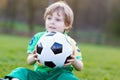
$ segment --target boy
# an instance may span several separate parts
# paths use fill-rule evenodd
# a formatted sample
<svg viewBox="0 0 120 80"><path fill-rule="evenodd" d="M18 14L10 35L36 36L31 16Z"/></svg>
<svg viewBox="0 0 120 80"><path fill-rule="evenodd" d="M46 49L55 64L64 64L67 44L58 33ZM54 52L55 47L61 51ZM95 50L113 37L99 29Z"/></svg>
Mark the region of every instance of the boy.
<svg viewBox="0 0 120 80"><path fill-rule="evenodd" d="M48 32L52 32L55 31L60 32L64 34L67 34L70 29L72 28L73 20L73 12L69 6L63 1L59 1L50 5L46 10L44 15L45 25L46 31L44 32L40 32L34 35L34 36L30 42L28 46L28 52L27 50L28 55L27 62L32 65L34 64L34 71L24 68L18 68L14 70L9 74L6 77L5 75L5 79L10 80L69 80L80 80L74 76L72 72L74 67L76 70L81 71L83 67L82 58L80 50L76 44L76 42L70 37L68 37L73 47L74 52L73 53L71 56L71 59L67 60L68 63L65 64L64 67L60 68L50 68L46 66L42 65L39 65L37 62L38 58L37 60L36 50L35 47L38 41L41 37L43 35Z"/></svg>

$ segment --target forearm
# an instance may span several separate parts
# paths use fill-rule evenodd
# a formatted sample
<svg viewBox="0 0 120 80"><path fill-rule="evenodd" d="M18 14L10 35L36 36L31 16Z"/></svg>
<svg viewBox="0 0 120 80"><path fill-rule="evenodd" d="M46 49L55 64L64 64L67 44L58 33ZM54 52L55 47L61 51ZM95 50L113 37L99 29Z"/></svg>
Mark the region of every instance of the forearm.
<svg viewBox="0 0 120 80"><path fill-rule="evenodd" d="M74 68L78 71L81 71L83 68L83 62L79 60L75 60L73 63Z"/></svg>

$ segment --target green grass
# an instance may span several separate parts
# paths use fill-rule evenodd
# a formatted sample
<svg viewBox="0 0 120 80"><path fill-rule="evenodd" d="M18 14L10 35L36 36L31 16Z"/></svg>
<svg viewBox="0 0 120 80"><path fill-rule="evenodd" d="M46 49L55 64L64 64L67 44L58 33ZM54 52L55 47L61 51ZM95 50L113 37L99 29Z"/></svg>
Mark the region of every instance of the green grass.
<svg viewBox="0 0 120 80"><path fill-rule="evenodd" d="M88 44L83 44L79 43L80 46L79 46L82 52L84 65L84 69L80 72L74 71L75 75L82 79L83 80L119 80L120 78L120 69L119 71L120 65L119 59L120 57L120 47L116 47L100 45ZM32 69L32 66L29 66L26 61L27 53L26 54L28 42L30 41L30 38L18 36L12 36L0 34L0 77L2 77L10 72L14 69L18 67L24 67Z"/></svg>
<svg viewBox="0 0 120 80"><path fill-rule="evenodd" d="M77 76L84 78L82 79L85 80L83 79L87 80L118 80L120 79L119 75L120 75L119 67L120 69L120 64L119 59L120 61L119 57L120 59L120 47L112 47L108 46L96 45L80 44L80 47L82 51L84 64L84 69L81 73L77 72L75 73L77 74L81 74Z"/></svg>
<svg viewBox="0 0 120 80"><path fill-rule="evenodd" d="M6 74L7 74L13 69L19 66L22 67L22 66L25 67L30 67L26 64L26 60L27 54L26 55L27 45L30 39L28 38L16 36L1 35L0 36L0 69L1 67L0 72L0 77L2 77Z"/></svg>

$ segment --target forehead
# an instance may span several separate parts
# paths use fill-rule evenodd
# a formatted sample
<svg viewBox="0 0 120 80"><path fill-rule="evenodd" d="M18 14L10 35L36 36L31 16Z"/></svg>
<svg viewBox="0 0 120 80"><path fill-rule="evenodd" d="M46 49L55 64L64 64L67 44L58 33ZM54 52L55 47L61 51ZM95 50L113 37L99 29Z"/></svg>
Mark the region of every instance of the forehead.
<svg viewBox="0 0 120 80"><path fill-rule="evenodd" d="M64 8L62 7L58 7L60 6L57 7L52 9L47 12L47 15L53 15L53 13L57 13L58 16L63 16L61 15L65 16Z"/></svg>

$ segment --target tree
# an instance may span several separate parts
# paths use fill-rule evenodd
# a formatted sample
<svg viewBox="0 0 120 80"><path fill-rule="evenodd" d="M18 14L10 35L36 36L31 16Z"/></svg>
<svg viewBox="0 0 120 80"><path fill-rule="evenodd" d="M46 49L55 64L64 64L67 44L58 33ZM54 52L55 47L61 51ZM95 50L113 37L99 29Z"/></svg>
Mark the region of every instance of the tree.
<svg viewBox="0 0 120 80"><path fill-rule="evenodd" d="M5 25L4 29L6 32L8 32L6 31L12 32L12 31L14 28L14 23L16 18L17 8L17 1L19 0L8 0L7 2L7 6L5 10L5 22L4 27Z"/></svg>
<svg viewBox="0 0 120 80"><path fill-rule="evenodd" d="M28 18L29 31L30 36L33 32L34 27L33 29L34 26L34 22L35 10L36 10L35 7L34 0L27 0L28 5L28 9L29 17L28 16L29 20Z"/></svg>
<svg viewBox="0 0 120 80"><path fill-rule="evenodd" d="M120 38L120 11L119 7L120 7L119 5L120 1L117 1L116 3L112 5L112 10L111 8L112 12L112 15L110 20L109 21L107 29L109 31L110 35L115 36Z"/></svg>

